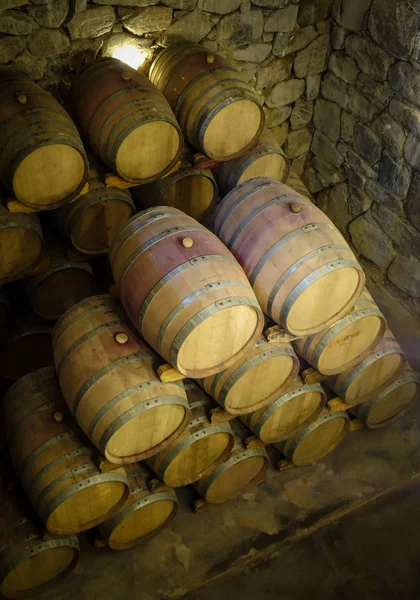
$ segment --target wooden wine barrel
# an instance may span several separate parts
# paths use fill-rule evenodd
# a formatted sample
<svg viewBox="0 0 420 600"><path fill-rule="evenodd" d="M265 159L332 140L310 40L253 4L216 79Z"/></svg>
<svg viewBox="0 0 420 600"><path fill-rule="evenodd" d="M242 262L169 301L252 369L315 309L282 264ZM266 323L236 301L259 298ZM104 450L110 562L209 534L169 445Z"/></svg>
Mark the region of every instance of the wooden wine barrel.
<svg viewBox="0 0 420 600"><path fill-rule="evenodd" d="M2 339L0 345L0 374L12 381L16 381L28 373L44 367L49 366L54 364L51 336L51 327L41 321L34 318L23 318L19 323L8 330L6 334Z"/></svg>
<svg viewBox="0 0 420 600"><path fill-rule="evenodd" d="M279 397L283 391L287 389L298 373L299 367L299 361L291 345L285 342L268 342L263 336L254 346L250 347L245 355L230 367L210 377L207 377L199 382L205 391L210 395L228 412L232 414L247 414L266 406Z"/></svg>
<svg viewBox="0 0 420 600"><path fill-rule="evenodd" d="M230 458L215 469L212 473L193 484L194 488L208 504L219 504L233 500L264 480L269 463L269 458L264 448L246 449L244 442L245 438L249 436L249 432L236 420L230 422L235 435L235 444Z"/></svg>
<svg viewBox="0 0 420 600"><path fill-rule="evenodd" d="M378 307L366 289L356 302L351 313L342 318L326 330L310 336L298 339L292 343L296 352L321 373L328 375L337 374L350 368L362 361L365 357L369 355L383 337L386 329L386 321Z"/></svg>
<svg viewBox="0 0 420 600"><path fill-rule="evenodd" d="M0 482L0 593L7 598L19 598L41 592L47 585L55 579L69 574L77 565L79 558L79 544L76 536L59 537L48 534L42 534L41 527L22 493L11 480L2 478Z"/></svg>
<svg viewBox="0 0 420 600"><path fill-rule="evenodd" d="M208 414L213 403L207 394L201 390L199 386L191 380L186 380L184 384L191 412L191 420L189 426L178 439L159 453L148 459L148 464L162 481L170 487L179 487L188 485L206 476L229 457L234 443L234 437L228 422L217 424L211 424Z"/></svg>
<svg viewBox="0 0 420 600"><path fill-rule="evenodd" d="M269 177L285 183L289 174L289 163L283 151L269 130L264 130L259 139L257 145L244 155L231 161L224 163L213 171L218 184L221 194L225 195L238 185L255 177Z"/></svg>
<svg viewBox="0 0 420 600"><path fill-rule="evenodd" d="M21 203L37 210L51 210L75 198L84 187L88 169L87 158L77 129L67 113L55 98L29 79L19 75L8 74L1 77L0 96L0 179Z"/></svg>
<svg viewBox="0 0 420 600"><path fill-rule="evenodd" d="M10 213L3 202L0 199L0 256L2 257L0 263L0 286L12 281L29 275L40 259L43 247L43 236L39 219L34 215L29 215L21 213Z"/></svg>
<svg viewBox="0 0 420 600"><path fill-rule="evenodd" d="M60 232L68 238L76 249L85 254L94 255L106 254L117 232L123 225L135 212L135 207L129 191L120 188L104 187L92 189L75 201L62 207L57 217Z"/></svg>
<svg viewBox="0 0 420 600"><path fill-rule="evenodd" d="M116 59L104 58L91 63L84 68L76 78L71 89L71 106L83 134L96 154L114 171L125 180L136 183L145 183L161 177L174 167L182 150L183 142L181 131L167 101L154 85L142 74Z"/></svg>
<svg viewBox="0 0 420 600"><path fill-rule="evenodd" d="M241 417L241 421L263 441L270 444L284 440L294 436L300 430L307 427L318 418L326 403L326 395L321 385L317 384L304 385L300 379L296 378L294 382L270 405L257 411Z"/></svg>
<svg viewBox="0 0 420 600"><path fill-rule="evenodd" d="M369 400L380 392L400 375L407 363L406 358L403 351L390 331L386 329L385 336L372 352L357 365L337 375L328 378L326 383L332 388L339 397L349 404L359 404Z"/></svg>
<svg viewBox="0 0 420 600"><path fill-rule="evenodd" d="M114 241L110 254L110 261L115 281L120 290L122 303L133 323L147 342L168 362L186 376L196 378L207 376L222 370L241 358L247 347L260 337L263 325L263 315L254 294L242 269L226 247L211 233L192 218L172 207L158 207L142 211L127 222Z"/></svg>
<svg viewBox="0 0 420 600"><path fill-rule="evenodd" d="M313 204L281 183L268 178L255 178L238 186L223 199L218 208L214 231L232 252L244 269L264 312L293 335L299 336L310 335L327 328L349 312L363 290L365 279L363 271L343 236L326 215Z"/></svg>
<svg viewBox="0 0 420 600"><path fill-rule="evenodd" d="M48 268L25 282L25 292L32 309L35 314L45 319L56 320L67 310L80 301L96 293L97 287L93 270L89 263L70 259L64 248L54 245L47 245L47 251L51 261Z"/></svg>
<svg viewBox="0 0 420 600"><path fill-rule="evenodd" d="M331 452L342 442L349 432L350 426L350 420L346 412L331 412L324 410L315 422L292 438L273 445L287 458L288 458L297 466L305 466L313 463L324 457Z"/></svg>
<svg viewBox="0 0 420 600"><path fill-rule="evenodd" d="M133 547L136 543L153 537L169 525L176 515L178 510L178 501L174 490L157 481L146 467L140 463L125 466L130 487L130 494L124 505L117 514L100 526L100 532L109 547L114 550L125 550Z"/></svg>
<svg viewBox="0 0 420 600"><path fill-rule="evenodd" d="M403 416L419 396L420 382L418 375L414 373L411 369L406 369L397 379L368 401L353 407L350 412L367 426L372 429L377 429L389 425Z"/></svg>
<svg viewBox="0 0 420 600"><path fill-rule="evenodd" d="M177 171L166 176L152 183L137 187L132 189L133 196L139 209L149 208L155 206L171 206L179 209L200 222L206 218L214 207L218 197L218 190L216 182L210 170L193 167L190 154L184 152L181 168Z"/></svg>
<svg viewBox="0 0 420 600"><path fill-rule="evenodd" d="M29 374L22 378L9 389L4 398L3 404L7 441L13 463L21 484L46 527L53 533L63 535L84 531L104 521L124 503L128 495L128 482L123 468L102 473L97 465L88 441L81 437L78 427L68 411L58 384L54 367L49 367Z"/></svg>
<svg viewBox="0 0 420 600"><path fill-rule="evenodd" d="M286 185L305 198L313 202L313 198L309 191L299 176L292 170L290 170L286 181Z"/></svg>
<svg viewBox="0 0 420 600"><path fill-rule="evenodd" d="M118 464L136 462L156 453L179 436L189 423L190 411L182 383L177 382L165 383L160 381L155 371L162 362L147 345L138 339L128 324L121 305L109 296L94 296L81 302L65 313L57 323L53 332L54 357L60 384L68 406L82 429L100 451L110 462Z"/></svg>
<svg viewBox="0 0 420 600"><path fill-rule="evenodd" d="M222 57L209 51L205 47L190 43L178 43L161 51L152 64L149 73L149 78L164 94L172 107L188 143L204 154L216 160L224 161L232 159L245 153L255 145L264 125L264 116L260 99L241 75Z"/></svg>

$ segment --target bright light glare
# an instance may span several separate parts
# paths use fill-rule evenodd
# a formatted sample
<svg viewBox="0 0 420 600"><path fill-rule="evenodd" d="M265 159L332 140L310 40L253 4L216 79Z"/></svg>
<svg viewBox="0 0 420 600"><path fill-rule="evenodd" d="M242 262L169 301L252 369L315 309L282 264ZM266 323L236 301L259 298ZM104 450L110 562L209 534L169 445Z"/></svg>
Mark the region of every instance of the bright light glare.
<svg viewBox="0 0 420 600"><path fill-rule="evenodd" d="M140 49L134 45L126 45L115 48L112 53L112 57L116 58L130 66L135 69L138 69L144 63L147 58L148 54L146 51Z"/></svg>

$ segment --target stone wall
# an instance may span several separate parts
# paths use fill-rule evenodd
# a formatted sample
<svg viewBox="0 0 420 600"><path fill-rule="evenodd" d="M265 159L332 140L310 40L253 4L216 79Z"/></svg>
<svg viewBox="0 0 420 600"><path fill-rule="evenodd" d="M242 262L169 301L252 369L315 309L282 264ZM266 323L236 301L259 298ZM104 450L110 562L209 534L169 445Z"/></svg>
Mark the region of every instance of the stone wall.
<svg viewBox="0 0 420 600"><path fill-rule="evenodd" d="M320 96L315 103L313 121L315 130L311 148L313 154L304 175L305 182L317 198L317 203L336 223L358 252L368 273L418 315L420 308L420 0L334 0L332 12L331 49L327 72L323 77Z"/></svg>

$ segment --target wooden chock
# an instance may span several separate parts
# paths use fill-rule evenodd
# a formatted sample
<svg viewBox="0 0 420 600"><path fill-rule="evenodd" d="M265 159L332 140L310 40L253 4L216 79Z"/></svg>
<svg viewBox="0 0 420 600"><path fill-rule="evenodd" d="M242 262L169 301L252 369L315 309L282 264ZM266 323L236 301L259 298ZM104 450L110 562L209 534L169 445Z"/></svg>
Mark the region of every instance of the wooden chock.
<svg viewBox="0 0 420 600"><path fill-rule="evenodd" d="M209 412L210 423L216 423L229 421L234 419L238 416L233 414L229 413L222 408L220 407L213 407Z"/></svg>
<svg viewBox="0 0 420 600"><path fill-rule="evenodd" d="M104 457L100 456L95 461L96 466L97 466L101 473L109 472L112 471L120 469L121 467L120 465L114 464L106 460Z"/></svg>
<svg viewBox="0 0 420 600"><path fill-rule="evenodd" d="M320 383L326 380L327 376L322 374L318 371L315 369L311 367L312 368L305 369L300 375L305 385L315 384L316 383Z"/></svg>
<svg viewBox="0 0 420 600"><path fill-rule="evenodd" d="M255 449L262 448L266 447L267 444L265 443L257 437L255 436L249 436L244 440L244 444L246 449Z"/></svg>
<svg viewBox="0 0 420 600"><path fill-rule="evenodd" d="M182 374L173 367L167 363L160 366L157 370L157 374L160 380L165 383L169 382L178 381L186 379L186 376Z"/></svg>
<svg viewBox="0 0 420 600"><path fill-rule="evenodd" d="M198 153L197 153L193 155L193 163L195 167L202 169L212 169L216 168L222 164L220 162L210 158L202 154Z"/></svg>
<svg viewBox="0 0 420 600"><path fill-rule="evenodd" d="M365 429L365 426L360 420L356 419L352 419L350 423L350 432L359 431Z"/></svg>
<svg viewBox="0 0 420 600"><path fill-rule="evenodd" d="M105 183L106 187L112 187L120 189L127 189L138 185L135 183L129 182L124 180L114 173L107 173L105 176Z"/></svg>
<svg viewBox="0 0 420 600"><path fill-rule="evenodd" d="M198 499L194 502L193 506L195 513L199 513L211 510L217 507L219 505L213 504L211 504L207 502L203 499Z"/></svg>
<svg viewBox="0 0 420 600"><path fill-rule="evenodd" d="M7 200L7 208L9 212L14 213L33 214L37 212L36 209L27 206L23 204L17 200L13 198Z"/></svg>
<svg viewBox="0 0 420 600"><path fill-rule="evenodd" d="M277 463L277 467L280 472L282 472L290 470L296 468L296 465L291 461L289 459L283 458Z"/></svg>
<svg viewBox="0 0 420 600"><path fill-rule="evenodd" d="M104 538L100 535L99 531L95 530L94 534L93 535L93 544L96 548L100 549L101 548L107 548L108 546Z"/></svg>
<svg viewBox="0 0 420 600"><path fill-rule="evenodd" d="M168 491L169 488L162 482L158 479L157 478L153 478L148 482L148 486L151 492L163 492Z"/></svg>
<svg viewBox="0 0 420 600"><path fill-rule="evenodd" d="M268 342L289 342L298 339L298 336L289 333L285 330L279 325L275 325L265 330L264 335Z"/></svg>
<svg viewBox="0 0 420 600"><path fill-rule="evenodd" d="M348 404L338 397L335 397L328 401L327 405L330 411L335 412L340 412L348 410L352 405Z"/></svg>
<svg viewBox="0 0 420 600"><path fill-rule="evenodd" d="M179 160L172 169L163 175L162 178L163 179L168 176L176 172L180 169L182 165L182 162L183 161Z"/></svg>

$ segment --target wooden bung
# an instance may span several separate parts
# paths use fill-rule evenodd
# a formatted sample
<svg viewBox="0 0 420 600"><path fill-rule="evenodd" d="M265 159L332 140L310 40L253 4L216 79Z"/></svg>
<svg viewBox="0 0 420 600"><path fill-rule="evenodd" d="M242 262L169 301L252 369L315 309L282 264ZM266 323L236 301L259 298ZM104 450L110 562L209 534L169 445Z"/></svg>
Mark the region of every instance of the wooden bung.
<svg viewBox="0 0 420 600"><path fill-rule="evenodd" d="M255 178L238 186L227 195L218 206L213 230L233 253L243 268L254 290L264 313L290 333L299 336L306 336L324 330L349 312L363 291L365 280L363 271L343 236L328 217L313 204L283 184L270 178ZM302 207L300 212L290 211L290 205Z"/></svg>
<svg viewBox="0 0 420 600"><path fill-rule="evenodd" d="M260 337L263 324L263 315L243 270L221 241L191 217L172 207L156 207L140 212L127 222L115 239L109 255L113 275L120 292L122 303L133 323L144 339L175 369L187 377L198 378L213 374L241 359L248 346Z"/></svg>
<svg viewBox="0 0 420 600"><path fill-rule="evenodd" d="M54 356L59 380L66 402L81 428L108 461L115 464L123 464L136 462L158 452L179 436L189 423L190 411L182 383L176 382L162 383L156 375L156 370L162 361L133 332L119 302L106 295L91 297L77 304L63 315L54 328L53 335ZM119 343L116 336L121 340L127 338L126 343Z"/></svg>
<svg viewBox="0 0 420 600"><path fill-rule="evenodd" d="M187 42L180 42L170 46L159 53L150 68L149 78L165 96L173 109L187 141L192 146L210 158L222 161L230 160L242 155L254 146L264 126L264 115L259 97L244 80L241 74L237 71L221 56L210 52L202 46Z"/></svg>

